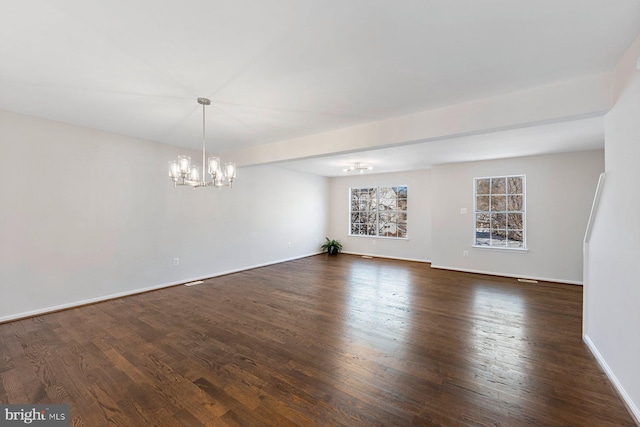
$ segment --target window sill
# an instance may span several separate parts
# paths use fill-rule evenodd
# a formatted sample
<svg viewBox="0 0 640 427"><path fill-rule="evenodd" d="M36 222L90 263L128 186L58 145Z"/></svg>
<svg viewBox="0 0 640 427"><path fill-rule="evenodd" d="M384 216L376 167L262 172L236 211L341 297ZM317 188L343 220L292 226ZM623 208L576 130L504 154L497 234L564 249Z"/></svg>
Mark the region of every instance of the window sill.
<svg viewBox="0 0 640 427"><path fill-rule="evenodd" d="M504 247L488 246L472 245L472 248L476 249L487 250L505 251L512 252L516 252L525 253L529 252L529 248L514 248Z"/></svg>
<svg viewBox="0 0 640 427"><path fill-rule="evenodd" d="M407 240L405 241L411 240L407 237L398 237L380 236L360 235L355 235L349 234L348 237L361 238L379 239L390 240Z"/></svg>

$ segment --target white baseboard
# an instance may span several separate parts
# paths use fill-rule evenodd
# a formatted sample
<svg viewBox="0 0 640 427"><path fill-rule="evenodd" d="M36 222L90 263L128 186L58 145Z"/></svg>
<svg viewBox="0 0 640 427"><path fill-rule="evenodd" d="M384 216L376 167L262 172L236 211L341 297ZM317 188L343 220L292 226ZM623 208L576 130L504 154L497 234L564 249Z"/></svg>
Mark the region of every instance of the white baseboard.
<svg viewBox="0 0 640 427"><path fill-rule="evenodd" d="M213 273L203 276L182 279L178 281L166 283L119 293L82 300L54 306L47 307L30 311L13 314L6 316L0 317L0 323L4 323L21 319L45 314L58 311L119 298L161 289L174 286L212 278L271 265L308 257L322 253L320 252L312 253L270 262L258 264L221 272Z"/></svg>
<svg viewBox="0 0 640 427"><path fill-rule="evenodd" d="M497 272L478 270L453 267L441 266L432 264L431 267L437 269L442 269L447 270L464 272L481 274L497 276L527 279L531 279L541 281L560 283L583 286L583 282L562 279L552 278L547 278L534 276L530 276L516 275Z"/></svg>
<svg viewBox="0 0 640 427"><path fill-rule="evenodd" d="M640 410L627 393L597 348L588 335L584 335L583 340L602 368L611 382L612 382L616 390L627 407L637 424L640 425Z"/></svg>
<svg viewBox="0 0 640 427"><path fill-rule="evenodd" d="M365 253L356 252L342 251L342 253L346 254L362 256L369 256L375 258L395 259L396 260L410 261L417 262L428 263L432 262L430 260L410 258L398 257L389 256L377 254Z"/></svg>
<svg viewBox="0 0 640 427"><path fill-rule="evenodd" d="M282 263L299 259L305 258L323 253L320 251L316 252L310 253L293 257L268 262L249 266L217 273L212 274L205 277L197 278L189 280L182 281L181 283L186 283L194 281L207 279L226 275L244 271L253 269Z"/></svg>
<svg viewBox="0 0 640 427"><path fill-rule="evenodd" d="M137 294L143 293L181 284L183 281L181 281L152 286L114 294L76 301L64 304L18 313L2 317L0 317L0 323L2 323L45 314L58 311L109 300Z"/></svg>

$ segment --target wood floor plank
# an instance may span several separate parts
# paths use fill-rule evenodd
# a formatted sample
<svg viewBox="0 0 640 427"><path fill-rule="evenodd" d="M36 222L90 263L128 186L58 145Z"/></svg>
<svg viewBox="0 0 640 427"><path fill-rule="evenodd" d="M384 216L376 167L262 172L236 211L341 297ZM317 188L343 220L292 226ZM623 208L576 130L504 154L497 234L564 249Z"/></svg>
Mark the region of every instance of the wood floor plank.
<svg viewBox="0 0 640 427"><path fill-rule="evenodd" d="M206 280L198 286L180 286L7 323L0 325L0 403L69 403L73 426L310 426L315 425L350 426L634 426L633 420L581 338L582 292L581 287L544 282L536 284L519 283L513 279L432 269L427 264L383 259L367 259L343 254L337 257L315 256Z"/></svg>

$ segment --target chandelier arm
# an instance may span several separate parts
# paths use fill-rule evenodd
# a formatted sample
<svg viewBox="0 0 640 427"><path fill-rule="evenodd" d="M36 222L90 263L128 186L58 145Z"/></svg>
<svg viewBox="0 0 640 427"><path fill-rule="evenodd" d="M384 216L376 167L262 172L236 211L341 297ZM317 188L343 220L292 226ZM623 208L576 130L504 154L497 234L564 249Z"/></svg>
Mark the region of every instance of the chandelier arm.
<svg viewBox="0 0 640 427"><path fill-rule="evenodd" d="M213 186L220 188L223 186L232 187L232 183L236 175L236 168L234 162L228 162L224 164L224 174L221 163L220 158L216 157L211 157L207 163L206 150L206 106L211 104L210 100L206 98L198 98L197 102L203 106L202 117L202 178L198 177L198 170L196 165L192 167L190 156L178 156L178 161L169 161L169 175L173 182L174 188L178 186L190 186L194 188ZM207 165L208 163L211 177L211 181L207 181L206 175L207 171Z"/></svg>

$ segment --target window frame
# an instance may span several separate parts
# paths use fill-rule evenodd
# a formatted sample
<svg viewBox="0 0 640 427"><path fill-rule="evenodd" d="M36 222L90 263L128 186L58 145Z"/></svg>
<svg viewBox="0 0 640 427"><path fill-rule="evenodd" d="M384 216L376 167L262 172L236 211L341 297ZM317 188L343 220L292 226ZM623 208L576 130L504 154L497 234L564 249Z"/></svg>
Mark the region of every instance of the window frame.
<svg viewBox="0 0 640 427"><path fill-rule="evenodd" d="M473 178L473 240L472 247L481 249L515 251L524 252L528 252L527 239L527 217L526 174L522 174L502 175L497 175L478 177ZM505 192L506 202L504 211L497 211L497 213L503 213L507 215L510 213L517 213L522 214L522 247L511 247L507 245L503 246L494 245L481 245L477 244L478 239L477 234L477 217L478 213L489 213L490 216L493 211L478 211L477 202L478 202L477 185L478 180L495 179L503 178L506 180L514 177L518 177L522 179L522 209L510 211L508 208L508 198L510 194L508 191L508 185L506 185ZM508 227L504 230L508 233L510 229ZM491 189L488 195L492 196ZM490 224L489 228L491 231L492 227Z"/></svg>
<svg viewBox="0 0 640 427"><path fill-rule="evenodd" d="M348 226L348 237L357 237L381 239L409 240L408 226L409 222L408 205L408 185L384 185L376 186L373 185L369 186L365 186L349 187L348 198L349 207ZM380 235L380 209L377 207L380 206L380 190L385 188L404 188L406 192L407 207L403 210L396 210L395 212L404 214L405 218L405 236L403 237ZM368 234L352 234L352 228L353 223L352 221L353 215L352 206L353 190L370 190L375 188L376 192L376 199L375 222L376 229L374 235ZM359 213L364 211L355 211Z"/></svg>

